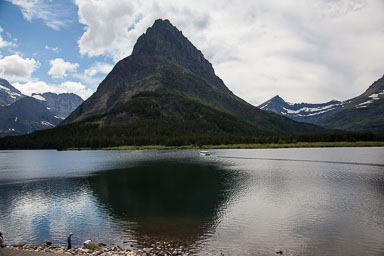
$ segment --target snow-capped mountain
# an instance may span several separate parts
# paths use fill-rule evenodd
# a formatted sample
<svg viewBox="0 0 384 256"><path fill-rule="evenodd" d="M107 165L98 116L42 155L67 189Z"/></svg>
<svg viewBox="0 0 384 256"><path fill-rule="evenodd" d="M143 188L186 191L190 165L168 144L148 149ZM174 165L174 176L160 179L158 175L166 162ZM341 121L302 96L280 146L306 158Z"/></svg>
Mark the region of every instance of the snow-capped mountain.
<svg viewBox="0 0 384 256"><path fill-rule="evenodd" d="M22 93L10 84L7 80L3 79L0 78L0 106L7 106L11 104L24 97L26 96L22 94Z"/></svg>
<svg viewBox="0 0 384 256"><path fill-rule="evenodd" d="M297 121L310 123L319 124L320 120L341 108L342 108L353 100L342 101L338 101L334 100L324 103L317 104L305 103L290 103L285 101L277 95L269 100L258 106L260 109L270 111Z"/></svg>
<svg viewBox="0 0 384 256"><path fill-rule="evenodd" d="M83 101L83 99L77 95L72 93L65 93L59 94L48 92L49 93L37 94L32 94L32 97L36 99L42 104L50 111L55 114L55 115L65 119L68 115L72 113Z"/></svg>
<svg viewBox="0 0 384 256"><path fill-rule="evenodd" d="M343 101L332 101L322 104L294 103L296 104L285 102L281 97L276 96L269 100L259 106L260 109L271 111L283 116L299 121L313 123L326 128L333 129L337 129L358 132L367 132L384 133L384 76L372 84L364 93L359 96L349 100Z"/></svg>
<svg viewBox="0 0 384 256"><path fill-rule="evenodd" d="M20 91L15 88L5 79L0 79L0 137L11 135L19 135L29 133L33 131L55 127L59 123L62 121L83 102L82 98L75 94L69 93L58 94L52 93L34 94L30 97L23 95Z"/></svg>
<svg viewBox="0 0 384 256"><path fill-rule="evenodd" d="M55 115L49 111L41 104L35 99L31 97L24 97L19 100L8 106L0 107L0 137L11 135L19 135L29 133L33 131L38 130L50 128L54 127L63 120L63 119Z"/></svg>

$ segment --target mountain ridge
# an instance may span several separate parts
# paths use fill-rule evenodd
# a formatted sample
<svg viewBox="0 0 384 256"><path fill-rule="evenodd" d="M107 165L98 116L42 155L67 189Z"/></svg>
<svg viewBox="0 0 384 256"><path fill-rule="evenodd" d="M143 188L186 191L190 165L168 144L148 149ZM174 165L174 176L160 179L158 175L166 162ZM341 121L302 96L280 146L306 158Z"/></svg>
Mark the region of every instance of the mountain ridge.
<svg viewBox="0 0 384 256"><path fill-rule="evenodd" d="M384 76L371 84L368 89L358 96L349 100L341 101L332 100L326 103L315 104L307 103L290 103L286 102L278 95L263 103L258 106L261 109L271 111L277 114L299 121L311 123L331 129L345 130L351 132L365 132L384 133L384 117L382 113L384 113Z"/></svg>

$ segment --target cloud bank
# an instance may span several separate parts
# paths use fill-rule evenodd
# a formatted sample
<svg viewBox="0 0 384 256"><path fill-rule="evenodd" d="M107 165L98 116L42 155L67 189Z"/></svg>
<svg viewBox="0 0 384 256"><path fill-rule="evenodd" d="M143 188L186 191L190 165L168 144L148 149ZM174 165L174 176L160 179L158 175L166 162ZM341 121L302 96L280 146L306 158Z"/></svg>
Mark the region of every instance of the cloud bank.
<svg viewBox="0 0 384 256"><path fill-rule="evenodd" d="M90 89L86 88L86 86L79 82L66 81L59 84L49 84L43 81L30 81L23 83L17 82L11 84L16 88L26 95L30 96L34 93L40 93L51 92L59 94L60 93L74 93L78 95L84 99L86 99L94 92Z"/></svg>

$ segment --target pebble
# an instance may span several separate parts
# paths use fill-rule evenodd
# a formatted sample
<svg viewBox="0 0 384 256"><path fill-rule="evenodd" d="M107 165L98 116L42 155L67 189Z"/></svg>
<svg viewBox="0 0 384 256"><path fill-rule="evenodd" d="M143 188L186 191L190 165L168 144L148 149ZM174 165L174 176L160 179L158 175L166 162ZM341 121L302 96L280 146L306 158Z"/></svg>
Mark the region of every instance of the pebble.
<svg viewBox="0 0 384 256"><path fill-rule="evenodd" d="M47 242L42 245L28 245L24 244L12 246L8 246L9 249L18 250L42 252L59 253L63 253L69 255L88 255L111 256L119 256L123 255L128 256L142 256L173 255L177 255L188 256L194 254L184 246L178 245L175 243L173 243L148 241L142 244L143 246L136 250L132 248L128 249L124 249L117 245L115 245L111 248L102 247L94 250L76 247L68 250L65 246L55 246Z"/></svg>

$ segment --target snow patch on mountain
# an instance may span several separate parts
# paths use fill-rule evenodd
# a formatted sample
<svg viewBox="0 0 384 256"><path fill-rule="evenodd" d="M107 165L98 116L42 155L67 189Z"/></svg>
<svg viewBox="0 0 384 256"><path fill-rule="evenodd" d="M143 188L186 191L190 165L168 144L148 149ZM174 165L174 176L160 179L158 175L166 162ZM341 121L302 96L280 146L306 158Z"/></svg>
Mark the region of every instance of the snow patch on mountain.
<svg viewBox="0 0 384 256"><path fill-rule="evenodd" d="M46 101L46 99L42 96L37 94L33 94L32 97L40 101Z"/></svg>
<svg viewBox="0 0 384 256"><path fill-rule="evenodd" d="M54 125L49 122L45 121L41 121L41 124L45 126L49 126L53 127L56 125Z"/></svg>
<svg viewBox="0 0 384 256"><path fill-rule="evenodd" d="M302 116L313 115L321 114L329 111L335 109L335 107L342 105L344 105L344 103L342 101L341 103L328 105L320 107L304 107L297 110L288 109L284 107L282 108L287 111L285 112L292 115L298 115ZM303 112L307 114L302 114Z"/></svg>
<svg viewBox="0 0 384 256"><path fill-rule="evenodd" d="M0 86L0 90L2 90L6 92L11 98L16 99L16 97L21 97L21 95L19 93L13 92L8 88L1 85Z"/></svg>
<svg viewBox="0 0 384 256"><path fill-rule="evenodd" d="M1 85L0 84L0 88L1 90L10 91L10 89Z"/></svg>
<svg viewBox="0 0 384 256"><path fill-rule="evenodd" d="M372 99L370 99L362 103L355 105L355 108L366 108L367 106L368 105L373 103L378 100L380 100L380 97L379 96L384 94L384 89L382 92L374 94L369 95L368 97Z"/></svg>

